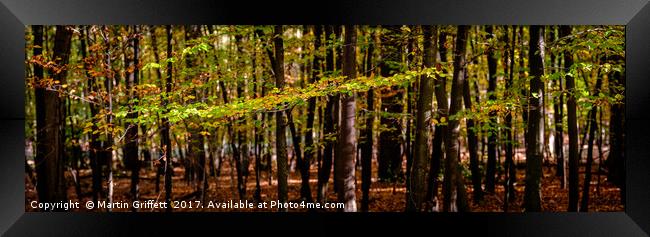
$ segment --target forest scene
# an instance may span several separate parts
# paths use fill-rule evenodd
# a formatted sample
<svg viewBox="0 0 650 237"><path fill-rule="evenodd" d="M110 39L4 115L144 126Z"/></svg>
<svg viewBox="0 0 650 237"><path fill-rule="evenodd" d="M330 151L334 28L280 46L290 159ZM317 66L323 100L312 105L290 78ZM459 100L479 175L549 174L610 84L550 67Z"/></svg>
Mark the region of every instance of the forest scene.
<svg viewBox="0 0 650 237"><path fill-rule="evenodd" d="M625 26L400 25L381 26L353 25L34 25L25 27L25 211L164 212L272 211L277 212L571 212L625 211ZM300 205L263 208L206 208L208 202L226 203L230 201L256 204L266 202L333 205L323 209ZM138 202L166 202L167 206L140 208L133 206L108 205L84 208L84 203L130 203ZM81 207L44 209L36 203L60 203L81 202Z"/></svg>

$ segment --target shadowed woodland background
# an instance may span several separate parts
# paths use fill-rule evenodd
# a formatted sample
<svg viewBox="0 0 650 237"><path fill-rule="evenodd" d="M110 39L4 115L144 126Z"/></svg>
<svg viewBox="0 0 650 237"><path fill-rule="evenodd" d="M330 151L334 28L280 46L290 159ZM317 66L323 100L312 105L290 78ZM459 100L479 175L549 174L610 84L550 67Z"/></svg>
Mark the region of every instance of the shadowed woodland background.
<svg viewBox="0 0 650 237"><path fill-rule="evenodd" d="M39 211L28 205L33 199L42 202L105 200L109 202L141 200L216 200L339 202L347 204L340 211L512 212L533 211L623 211L625 196L624 148L625 140L625 37L624 26L340 26L331 25L253 26L192 25L178 26L34 26L26 27L26 119L25 200L27 211ZM175 211L214 211L214 209L179 209ZM129 211L118 209L96 209L92 211ZM308 211L300 209L278 211Z"/></svg>

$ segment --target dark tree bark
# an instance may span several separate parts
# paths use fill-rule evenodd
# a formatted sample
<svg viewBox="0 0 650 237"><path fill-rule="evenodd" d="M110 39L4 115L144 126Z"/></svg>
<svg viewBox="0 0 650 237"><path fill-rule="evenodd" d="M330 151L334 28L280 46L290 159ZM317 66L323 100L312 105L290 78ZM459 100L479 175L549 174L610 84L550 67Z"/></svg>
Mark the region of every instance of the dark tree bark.
<svg viewBox="0 0 650 237"><path fill-rule="evenodd" d="M432 143L432 152L428 179L426 201L431 202L431 205L439 206L437 197L440 181L438 179L441 171L442 161L444 157L443 144L447 131L447 124L438 122L435 126L434 135ZM434 80L434 90L437 107L436 116L440 122L443 118L447 120L448 112L448 103L446 88L446 78L442 78L438 80ZM439 53L435 57L439 57L441 62L447 62L447 49L445 44L447 35L443 28L441 29L438 38L438 47Z"/></svg>
<svg viewBox="0 0 650 237"><path fill-rule="evenodd" d="M355 146L356 140L355 115L356 105L354 92L351 95L343 94L341 97L341 117L340 136L337 149L338 154L335 160L335 181L338 187L337 191L339 202L346 204L342 211L349 212L357 212L355 190L355 159L356 151ZM345 25L345 44L343 52L343 75L347 78L344 80L353 80L356 76L356 47L357 35L355 26Z"/></svg>
<svg viewBox="0 0 650 237"><path fill-rule="evenodd" d="M595 135L598 128L598 124L596 120L598 111L598 108L596 104L593 104L589 113L589 119L590 121L589 126L587 158L587 162L585 166L585 177L583 182L582 199L580 207L580 212L588 212L589 203L590 183L591 183L593 159L593 150ZM600 88L602 84L602 76L597 76L595 88L592 96L597 96L600 92Z"/></svg>
<svg viewBox="0 0 650 237"><path fill-rule="evenodd" d="M530 95L528 101L529 111L527 128L528 132L528 137L526 140L526 173L525 184L524 207L525 211L530 212L537 212L542 210L541 203L541 189L540 191L542 173L542 169L544 130L544 126L542 110L543 105L543 83L541 77L543 76L544 42L544 29L539 26L530 26L530 40L529 61L531 76L533 77L530 81Z"/></svg>
<svg viewBox="0 0 650 237"><path fill-rule="evenodd" d="M459 139L460 121L458 118L448 119L448 125L445 144L446 153L444 177L443 190L443 211L448 212L464 212L468 209L464 185L461 174L461 167L459 157L460 148L458 140ZM463 68L466 66L465 52L466 53L468 26L460 25L457 29L456 45L454 52L454 67L449 115L454 115L461 111L462 103L462 95L463 85L466 81Z"/></svg>
<svg viewBox="0 0 650 237"><path fill-rule="evenodd" d="M578 171L579 160L578 151L578 140L577 117L576 99L574 95L575 83L573 76L569 75L565 75L566 85L566 89L568 93L567 109L568 117L569 148L569 181L569 202L568 211L573 212L578 211L579 188ZM573 65L573 55L566 53L564 55L564 67L565 73L568 73L571 65ZM572 30L571 26L561 26L560 32L561 36L559 37L566 37L570 35Z"/></svg>
<svg viewBox="0 0 650 237"><path fill-rule="evenodd" d="M411 140L413 131L412 126L412 118L415 117L413 105L414 103L414 99L417 99L416 87L414 87L414 82L409 82L407 88L405 95L407 115L405 118L404 156L406 157L406 173L405 177L406 195L406 211L412 210L416 209L413 201L410 197L412 196L411 192L412 184L411 177L412 179L413 154L412 150L413 148ZM418 29L414 26L408 26L410 33L406 34L408 38L406 44L406 59L405 64L408 71L414 69L416 64L415 59L415 50L417 46L415 44L415 35Z"/></svg>
<svg viewBox="0 0 650 237"><path fill-rule="evenodd" d="M280 202L286 202L288 199L288 185L287 181L288 175L288 164L286 138L286 125L284 119L283 112L279 110L276 114L276 143L278 190L278 198ZM284 50L282 34L284 28L280 25L276 25L274 31L275 65L274 71L276 82L276 87L282 89L284 86ZM287 208L280 208L279 211L286 212Z"/></svg>
<svg viewBox="0 0 650 237"><path fill-rule="evenodd" d="M323 154L323 161L318 173L318 187L317 200L320 204L326 202L327 196L328 185L332 168L334 142L330 138L334 136L335 132L334 128L336 119L333 112L335 100L334 96L328 96L328 101L324 110L324 122L323 126L325 143ZM325 72L332 72L334 68L334 59L333 50L327 46L325 62ZM333 28L332 26L325 26L325 36L327 41L332 40Z"/></svg>
<svg viewBox="0 0 650 237"><path fill-rule="evenodd" d="M313 158L319 149L314 144L314 140L313 136L314 132L314 121L316 105L316 98L310 98L308 101L305 142L305 149L304 160L301 167L301 176L302 180L301 193L302 198L309 202L313 202L311 191L309 184L310 173L310 165ZM322 56L318 53L315 53L312 62L312 74L309 80L309 83L315 83L317 78L321 72L321 66ZM323 30L321 25L317 25L313 27L314 41L314 51L319 52L321 47L321 39L323 36Z"/></svg>
<svg viewBox="0 0 650 237"><path fill-rule="evenodd" d="M172 198L172 178L173 174L172 155L172 148L170 136L170 125L167 118L163 117L162 122L161 140L164 154L163 165L164 165L165 183L165 200L167 203L167 207L166 212L171 212L172 210L171 204ZM173 65L171 61L168 61L166 70L165 91L168 96L172 90L172 83ZM172 47L171 43L172 39L172 29L170 25L166 25L167 45L167 57L172 58ZM166 112L167 110L168 97L164 95L162 102Z"/></svg>
<svg viewBox="0 0 650 237"><path fill-rule="evenodd" d="M33 69L35 84L36 131L36 154L34 161L37 178L36 185L38 197L40 201L47 201L50 196L46 180L47 172L46 166L43 162L48 149L47 144L45 141L47 134L45 130L46 126L45 107L45 95L46 91L42 82L44 78L43 68L39 64L34 64ZM33 43L33 57L42 57L43 47L43 25L32 25ZM82 49L85 49L84 45L84 41L82 41ZM26 168L28 165L26 162Z"/></svg>
<svg viewBox="0 0 650 237"><path fill-rule="evenodd" d="M474 200L478 202L483 199L483 190L481 184L482 177L481 176L481 172L479 167L478 148L478 137L476 133L477 125L476 127L474 119L470 118L466 119L468 146L469 157L470 161L470 165L471 177L474 191L473 192L473 196ZM471 110L472 107L471 96L469 81L466 80L463 84L463 99L466 110ZM466 69L464 68L465 72L462 73L466 75ZM490 163L488 158L488 164Z"/></svg>
<svg viewBox="0 0 650 237"><path fill-rule="evenodd" d="M434 78L423 75L420 79L420 94L418 98L416 117L415 141L414 148L414 158L413 162L411 183L407 184L412 186L409 199L406 201L414 203L412 211L422 211L425 196L428 158L430 157L428 142L430 135L430 127L432 115L432 107L434 88ZM434 26L422 26L424 36L423 47L424 51L423 60L423 67L430 68L434 66L435 60L435 40L434 35L436 30Z"/></svg>
<svg viewBox="0 0 650 237"><path fill-rule="evenodd" d="M366 213L369 209L369 194L371 183L372 168L373 148L373 128L375 119L374 110L374 91L372 88L367 91L367 107L368 113L366 114L365 129L362 136L364 140L361 153L362 157L361 159L362 167L362 193L361 210ZM365 61L366 66L365 69L366 76L369 77L373 75L373 71L372 68L375 43L374 39L375 39L378 33L374 33L372 39L368 40L369 44Z"/></svg>
<svg viewBox="0 0 650 237"><path fill-rule="evenodd" d="M497 154L496 148L497 136L497 130L496 129L488 131L487 156L487 163L485 181L486 185L485 186L486 192L493 193L495 190L495 185L496 181L495 178L496 174ZM488 87L487 92L489 101L496 101L496 96L495 92L497 84L497 58L496 54L497 50L493 48L487 58L488 68ZM490 122L490 127L496 127L497 123L497 118L496 111L489 111ZM487 29L488 37L498 38L492 34L496 34L495 30L495 26L489 26Z"/></svg>
<svg viewBox="0 0 650 237"><path fill-rule="evenodd" d="M507 176L504 191L505 198L504 199L504 211L507 212L509 203L515 199L516 192L515 191L514 184L516 181L516 169L513 158L514 157L513 146L514 141L512 131L512 115L513 111L508 111L505 117L505 130L506 134L505 153L505 168ZM508 98L512 96L512 86L514 79L514 67L515 61L514 59L516 43L516 27L511 27L512 34L511 35L511 40L507 47L507 54L506 59L510 62L509 69L509 75L505 84L506 89L504 97Z"/></svg>
<svg viewBox="0 0 650 237"><path fill-rule="evenodd" d="M37 174L37 191L40 202L58 202L67 200L66 186L64 176L64 128L65 124L64 119L64 110L62 98L60 98L57 91L46 90L41 84L37 89L35 94L36 98L37 128L37 153L35 161ZM67 72L66 68L69 58L72 32L67 26L56 26L52 59L57 67L62 68L61 71L49 70L49 74L52 76L53 80L58 80L60 84L65 84ZM34 26L35 45L43 46L42 36L43 26ZM39 81L43 79L43 69L35 65L34 72ZM34 55L42 55L42 48L34 47Z"/></svg>

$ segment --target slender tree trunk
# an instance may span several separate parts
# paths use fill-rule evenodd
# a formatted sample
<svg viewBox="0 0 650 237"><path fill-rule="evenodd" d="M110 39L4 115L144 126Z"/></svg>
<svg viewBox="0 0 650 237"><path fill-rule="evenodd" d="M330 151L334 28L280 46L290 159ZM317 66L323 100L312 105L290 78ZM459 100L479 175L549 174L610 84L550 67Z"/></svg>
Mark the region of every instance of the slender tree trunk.
<svg viewBox="0 0 650 237"><path fill-rule="evenodd" d="M310 165L314 155L318 150L316 146L314 146L314 140L313 136L314 132L314 121L316 105L316 98L311 98L308 100L307 117L305 143L305 149L304 160L301 169L302 186L301 187L301 196L309 202L313 201L309 184L310 173ZM314 53L314 56L312 60L312 74L309 81L310 83L314 83L321 72L321 68L320 66L322 58L319 53ZM314 52L320 52L321 44L321 39L323 35L322 26L316 25L313 32L314 36Z"/></svg>
<svg viewBox="0 0 650 237"><path fill-rule="evenodd" d="M597 116L597 112L598 107L594 104L591 109L589 113L589 118L590 122L589 128L589 132L587 156L587 162L585 166L585 176L583 186L582 201L580 207L580 212L588 212L590 187L592 172L591 173L593 162L593 151L594 139L597 128L598 130L598 125L596 120ZM600 93L600 89L602 82L602 77L598 76L597 77L594 93L591 95L596 96Z"/></svg>
<svg viewBox="0 0 650 237"><path fill-rule="evenodd" d="M254 193L254 200L257 202L261 202L261 191L260 178L262 153L262 149L263 133L264 129L259 129L258 126L255 126L254 134L255 162L255 179L256 185ZM256 57L257 59L257 50L254 50L253 55L252 63L253 67L253 77L255 98L259 98L258 90L257 88L259 83L261 89L261 96L264 96L265 89L262 81L258 81L257 68ZM261 116L256 117L264 124L265 118L265 113L261 113ZM257 44L254 45L257 46Z"/></svg>
<svg viewBox="0 0 650 237"><path fill-rule="evenodd" d="M163 144L164 160L165 188L165 200L168 204L167 207L166 212L171 212L172 210L171 204L172 198L172 178L173 174L172 153L172 148L170 136L170 125L167 118L163 117L161 126L163 126L161 133L162 140ZM168 96L172 90L172 83L173 65L171 61L168 61L166 70L165 91ZM166 25L167 45L167 58L172 58L172 47L171 43L172 39L172 29L170 25ZM168 97L164 95L162 102L166 112L167 110Z"/></svg>
<svg viewBox="0 0 650 237"><path fill-rule="evenodd" d="M112 59L111 44L107 35L106 37L105 35L104 42L106 48L105 63L106 76L104 81L106 90L108 97L108 108L104 108L108 110L108 112L106 115L106 122L111 126L115 126L113 119L113 99L112 97L114 85L113 84L115 80L115 73L112 68L112 64L111 57ZM106 130L106 142L104 143L103 152L105 160L107 163L107 185L108 189L107 198L107 202L112 203L113 201L114 184L113 177L113 138L112 131ZM101 30L103 31L103 34L109 34L108 28L104 26ZM108 207L106 211L111 212L112 208Z"/></svg>
<svg viewBox="0 0 650 237"><path fill-rule="evenodd" d="M514 184L516 181L516 168L513 159L514 155L513 148L514 139L513 138L512 115L513 111L508 111L505 117L506 142L505 144L506 148L505 167L507 176L505 184L504 193L505 197L504 202L504 211L508 212L508 204L515 199L516 192L515 194ZM514 58L515 54L516 32L516 27L511 27L512 33L510 43L507 48L507 59L510 63L509 72L509 76L505 84L506 89L504 98L510 98L512 95L512 86L514 79L514 66L515 62Z"/></svg>
<svg viewBox="0 0 650 237"><path fill-rule="evenodd" d="M473 118L466 119L468 146L469 155L470 163L470 168L472 180L473 188L474 189L473 194L474 200L477 202L483 199L483 191L481 185L481 179L482 181L481 172L479 167L478 148L478 138L476 132L477 127ZM469 81L466 80L463 84L463 99L466 110L471 110L472 106L470 88ZM465 72L462 73L466 75L466 70L467 69L463 68ZM488 165L490 162L488 157L488 159ZM488 148L489 151L489 145Z"/></svg>
<svg viewBox="0 0 650 237"><path fill-rule="evenodd" d="M528 137L526 140L526 170L524 204L525 211L530 212L537 212L542 210L541 203L541 190L542 166L543 152L544 126L542 110L543 105L543 83L541 77L543 76L544 42L544 31L542 27L538 26L530 26L530 41L529 60L530 70L533 77L530 81L530 95L528 101L529 111L527 128L528 132Z"/></svg>
<svg viewBox="0 0 650 237"><path fill-rule="evenodd" d="M430 156L429 151L428 140L430 136L430 127L432 115L432 106L434 89L434 78L423 75L420 79L420 95L418 99L416 117L416 123L413 168L412 174L413 178L410 185L412 185L411 195L407 201L413 200L415 211L421 211L425 200L426 180L427 175L426 168ZM424 44L423 67L430 68L434 66L435 60L435 40L434 35L436 30L434 26L422 26L424 37Z"/></svg>
<svg viewBox="0 0 650 237"><path fill-rule="evenodd" d="M467 210L465 191L461 173L461 166L459 158L460 148L458 140L459 139L460 121L458 118L450 119L448 121L447 134L445 144L446 153L444 177L443 190L443 211L448 212L462 212ZM456 46L454 52L454 69L449 114L454 115L461 111L462 101L462 91L463 85L466 81L463 68L466 66L465 52L466 53L468 26L462 25L457 28Z"/></svg>
<svg viewBox="0 0 650 237"><path fill-rule="evenodd" d="M333 146L334 142L331 140L335 133L334 126L336 120L333 113L335 100L335 96L328 96L328 101L324 110L324 122L323 126L325 143L323 155L323 162L319 170L317 201L320 203L326 202L327 196L328 185L332 167L333 155ZM325 65L325 72L332 72L334 68L334 59L333 50L327 46ZM332 26L325 26L325 36L327 41L332 40L333 28Z"/></svg>
<svg viewBox="0 0 650 237"><path fill-rule="evenodd" d="M373 128L375 119L374 110L374 91L372 88L368 90L366 99L368 113L366 115L365 129L362 136L364 140L361 153L362 157L361 159L362 167L362 193L361 210L366 213L369 209L369 193L371 184L373 149ZM374 50L375 46L374 42L374 38L378 35L375 33L372 38L368 40L369 44L365 61L366 66L365 69L366 76L369 77L373 75L373 62L372 58L374 54Z"/></svg>
<svg viewBox="0 0 650 237"><path fill-rule="evenodd" d="M280 202L286 202L288 199L288 185L287 181L288 175L288 164L286 140L286 127L282 110L281 111L276 112L276 144L278 189L278 198ZM284 28L280 25L276 25L274 33L275 59L275 64L274 71L276 82L276 87L282 89L284 86L284 50L282 34ZM280 208L279 211L286 212L287 208Z"/></svg>
<svg viewBox="0 0 650 237"><path fill-rule="evenodd" d="M440 206L438 202L437 197L440 182L438 178L441 171L442 161L444 157L443 144L447 131L447 127L446 123L440 123L440 122L435 125L434 137L432 143L432 153L427 188L427 194L425 198L428 201L433 205ZM448 114L448 103L446 88L446 78L442 78L438 80L434 80L434 90L437 107L437 116L439 122L444 118L446 121ZM442 28L438 37L438 47L439 51L436 57L439 57L441 62L447 62L447 49L445 45L447 36L445 31Z"/></svg>
<svg viewBox="0 0 650 237"><path fill-rule="evenodd" d="M336 169L335 175L335 179L338 189L338 198L340 202L345 204L343 211L348 212L357 212L355 190L355 156L356 151L355 146L356 140L355 115L356 105L354 92L350 95L342 95L341 100L341 115L340 138L338 144L337 151L339 154L334 161ZM344 55L342 64L343 66L343 75L347 78L344 80L352 80L356 78L356 43L357 39L355 26L345 25L345 44L343 53Z"/></svg>
<svg viewBox="0 0 650 237"><path fill-rule="evenodd" d="M496 179L495 181L496 172L497 156L496 146L498 129L488 131L487 156L487 165L485 181L486 191L492 194L495 190ZM487 92L489 100L494 102L496 100L496 96L495 92L497 84L497 60L496 49L491 49L487 58L488 68L488 87ZM496 111L492 110L489 113L490 121L489 119L490 127L496 128L497 122L497 118ZM496 34L495 26L489 26L487 29L488 37L496 38L498 37L491 35Z"/></svg>
<svg viewBox="0 0 650 237"><path fill-rule="evenodd" d="M413 107L413 101L417 98L414 85L417 81L415 82L409 82L407 88L405 95L407 115L404 119L405 127L404 155L406 158L406 173L405 177L406 195L405 194L406 202L406 211L415 210L413 199L411 199L412 185L412 169L413 165L412 138L412 118L415 117ZM406 62L405 62L407 70L411 70L415 68L415 48L416 48L414 35L409 35L406 44ZM409 26L409 31L413 34L418 34L416 26Z"/></svg>
<svg viewBox="0 0 650 237"><path fill-rule="evenodd" d="M578 210L579 188L578 171L579 160L578 151L578 139L577 118L576 99L574 95L575 83L574 77L570 75L566 75L566 89L568 93L567 109L568 115L569 151L569 202L568 211L574 212ZM565 52L564 57L564 67L565 73L568 73L570 67L573 63L573 59L571 54ZM560 32L562 37L566 37L570 35L572 30L571 26L561 26Z"/></svg>

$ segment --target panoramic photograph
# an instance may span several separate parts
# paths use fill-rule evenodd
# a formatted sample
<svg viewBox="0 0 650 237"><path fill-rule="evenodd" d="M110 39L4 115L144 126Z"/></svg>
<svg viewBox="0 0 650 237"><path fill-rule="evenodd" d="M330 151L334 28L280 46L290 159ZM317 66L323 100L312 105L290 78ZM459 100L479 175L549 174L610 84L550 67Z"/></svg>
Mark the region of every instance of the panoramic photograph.
<svg viewBox="0 0 650 237"><path fill-rule="evenodd" d="M299 25L29 25L25 27L25 212L506 212L623 212L625 208L625 25Z"/></svg>

